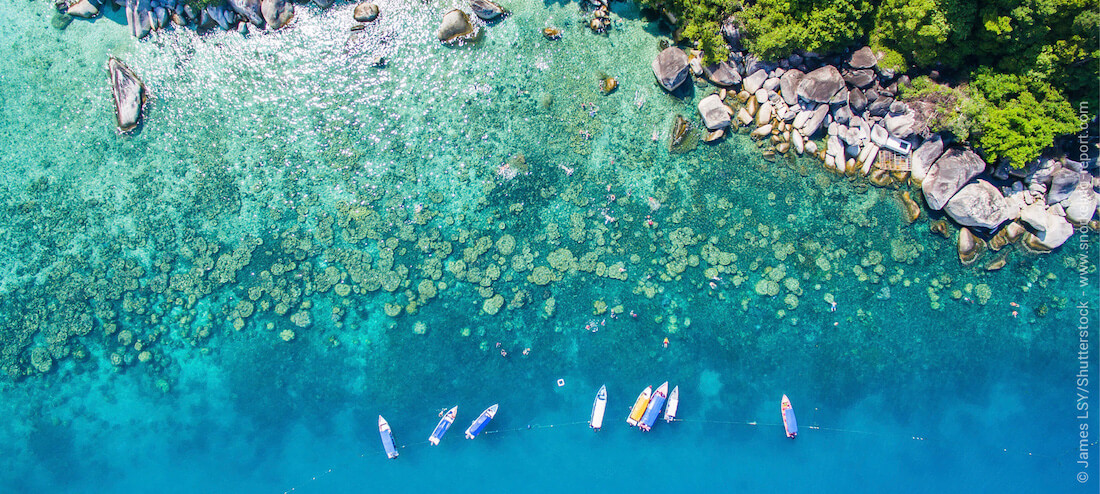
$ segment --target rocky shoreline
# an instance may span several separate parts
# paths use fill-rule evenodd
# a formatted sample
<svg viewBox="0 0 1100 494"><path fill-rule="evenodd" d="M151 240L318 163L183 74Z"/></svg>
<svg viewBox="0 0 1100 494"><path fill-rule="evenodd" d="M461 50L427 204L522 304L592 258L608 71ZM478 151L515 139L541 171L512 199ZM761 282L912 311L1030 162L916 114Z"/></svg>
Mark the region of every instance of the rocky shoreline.
<svg viewBox="0 0 1100 494"><path fill-rule="evenodd" d="M958 254L965 265L977 261L986 244L995 251L1017 241L1031 252L1046 253L1064 244L1078 228L1100 229L1100 221L1096 220L1100 187L1095 158L1080 163L1050 149L1041 160L1022 170L987 164L975 150L931 132L916 110L901 99L899 89L909 83L909 77L877 66L881 56L864 46L842 59L827 60L818 54L796 54L776 62L763 61L748 52L732 51L730 60L709 66L702 66L703 52L668 46L651 63L657 82L670 93L692 78L712 84L715 91L698 102L698 111L709 132L703 140L713 142L743 126L755 140L768 140L764 157L774 160L777 154L815 155L827 170L843 175L866 178L876 186L903 189L919 187L921 198L932 216L942 214L958 227ZM920 216L922 209L906 189L900 196L910 224ZM930 228L948 238L950 234L941 219ZM1003 256L985 265L991 271L1004 266ZM1095 151L1087 146L1086 159Z"/></svg>
<svg viewBox="0 0 1100 494"><path fill-rule="evenodd" d="M669 46L661 51L651 65L658 84L671 93L688 81L708 81L716 90L698 103L698 111L708 131L703 140L711 143L740 128L748 131L753 138L764 142L764 157L791 154L816 156L827 170L843 175L865 177L876 186L903 189L920 187L920 194L905 191L899 196L910 224L920 216L923 208L913 197L920 196L930 215L942 215L958 227L959 258L968 264L976 261L987 243L994 251L1017 241L1031 252L1049 252L1063 245L1078 228L1099 229L1100 180L1095 158L1076 161L1049 149L1041 160L1022 170L987 164L977 151L931 132L920 112L901 99L900 90L909 84L909 76L878 66L883 55L865 46L844 57L824 57L815 53L796 54L770 63L740 49L737 31L727 26L724 31L732 53L727 61L704 67L702 51ZM293 19L294 4L281 0L230 0L198 3L180 0L84 0L57 1L60 14L88 18L99 16L104 8L124 8L131 33L138 38L170 24L201 29L280 29ZM144 95L140 80L119 61L111 59L112 85L121 132L136 128ZM455 9L444 14L436 36L444 43L460 42L478 34L466 11ZM469 9L483 21L491 21L506 13L502 7L487 0L472 0ZM352 14L357 22L371 22L380 15L378 5L363 1ZM593 1L597 14L593 20L607 18L607 2ZM950 238L945 225L934 223L932 229ZM323 9L332 5L332 0L312 0ZM986 266L997 270L1004 262L992 262ZM1086 144L1085 159L1096 151ZM123 91L119 81L132 87ZM605 25L591 28L600 33Z"/></svg>

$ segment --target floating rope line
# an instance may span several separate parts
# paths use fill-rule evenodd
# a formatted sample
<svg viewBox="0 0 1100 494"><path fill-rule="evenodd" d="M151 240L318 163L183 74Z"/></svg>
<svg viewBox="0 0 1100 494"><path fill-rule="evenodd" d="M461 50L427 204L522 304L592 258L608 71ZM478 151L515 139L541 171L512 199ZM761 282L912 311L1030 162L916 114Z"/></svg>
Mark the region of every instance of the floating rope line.
<svg viewBox="0 0 1100 494"><path fill-rule="evenodd" d="M800 425L801 429L870 436L888 437L892 436L917 441L928 441L926 437L917 435L905 436L862 430L828 427L816 425ZM693 424L729 425L769 428L782 428L784 424L776 422L738 421L703 420L675 418L668 422L679 422ZM560 429L584 424L588 425L589 421L576 421L556 424L531 424L521 427L483 431L480 435L489 436L497 434L546 429ZM1026 450L1011 450L1003 447L1000 452L1008 454L1016 454L1061 461L1063 457L1076 452L1076 448L1069 450L1063 455L1049 455L1039 454ZM375 449L356 455L361 459L384 455L384 451ZM403 444L395 447L402 450L413 447L426 445L430 442L426 440L417 442ZM336 471L338 468L330 468L319 474L309 479L309 481L316 481ZM293 487L283 492L287 494L296 491L299 487ZM1100 441L1093 441L1088 445L1096 446Z"/></svg>

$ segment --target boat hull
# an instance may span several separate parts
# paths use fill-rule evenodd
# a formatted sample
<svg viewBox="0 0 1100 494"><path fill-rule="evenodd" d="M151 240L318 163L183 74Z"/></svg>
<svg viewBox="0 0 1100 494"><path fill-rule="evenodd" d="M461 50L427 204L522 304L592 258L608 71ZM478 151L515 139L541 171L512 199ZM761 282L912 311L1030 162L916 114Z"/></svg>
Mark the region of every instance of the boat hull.
<svg viewBox="0 0 1100 494"><path fill-rule="evenodd" d="M639 428L644 431L649 431L659 416L667 398L668 384L666 381L657 390L653 392L649 403L646 410L643 415L638 424Z"/></svg>
<svg viewBox="0 0 1100 494"><path fill-rule="evenodd" d="M499 405L495 404L484 411L471 424L465 432L465 437L468 439L474 439L488 424L494 417Z"/></svg>
<svg viewBox="0 0 1100 494"><path fill-rule="evenodd" d="M455 420L457 413L457 406L447 411L434 430L429 438L429 442L433 445L438 445L441 439Z"/></svg>
<svg viewBox="0 0 1100 494"><path fill-rule="evenodd" d="M602 424L606 408L606 386L601 386L601 387L596 396L593 407L589 424L592 429L599 430L602 428Z"/></svg>
<svg viewBox="0 0 1100 494"><path fill-rule="evenodd" d="M784 426L787 437L794 439L796 437L798 432L798 427L797 422L793 408L788 397L784 395L781 402L781 408Z"/></svg>
<svg viewBox="0 0 1100 494"><path fill-rule="evenodd" d="M391 429L388 424L382 416L379 416L379 431L382 443L389 459L393 459L398 457L399 455L396 449Z"/></svg>
<svg viewBox="0 0 1100 494"><path fill-rule="evenodd" d="M666 423L670 423L675 419L678 407L678 403L679 399L678 394L678 386L675 386L669 396L665 410L664 418Z"/></svg>
<svg viewBox="0 0 1100 494"><path fill-rule="evenodd" d="M640 394L632 408L630 413L627 419L627 423L632 426L636 426L647 408L652 392L652 386L649 386Z"/></svg>

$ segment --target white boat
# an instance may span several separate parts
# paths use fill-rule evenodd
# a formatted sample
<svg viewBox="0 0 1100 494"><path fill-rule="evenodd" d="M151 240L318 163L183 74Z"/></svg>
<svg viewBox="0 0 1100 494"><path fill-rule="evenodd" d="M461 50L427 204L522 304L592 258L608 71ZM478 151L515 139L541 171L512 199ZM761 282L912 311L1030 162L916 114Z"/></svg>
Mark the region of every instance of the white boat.
<svg viewBox="0 0 1100 494"><path fill-rule="evenodd" d="M399 455L396 450L393 437L392 432L386 420L379 414L378 421L379 431L382 443L389 459L394 459Z"/></svg>
<svg viewBox="0 0 1100 494"><path fill-rule="evenodd" d="M470 425L465 432L466 439L474 439L487 425L494 417L498 409L498 404L494 404L488 408L476 419Z"/></svg>
<svg viewBox="0 0 1100 494"><path fill-rule="evenodd" d="M439 422L429 438L429 442L433 445L438 445L441 439L448 429L453 423L457 414L457 405L445 413Z"/></svg>
<svg viewBox="0 0 1100 494"><path fill-rule="evenodd" d="M604 384L599 390L594 401L589 424L591 428L597 431L601 429L606 406L606 387Z"/></svg>
<svg viewBox="0 0 1100 494"><path fill-rule="evenodd" d="M652 386L647 386L639 396L634 404L628 417L626 420L629 425L636 426L647 408L652 392Z"/></svg>
<svg viewBox="0 0 1100 494"><path fill-rule="evenodd" d="M678 386L675 386L669 395L665 410L664 417L666 423L672 422L676 417L678 405Z"/></svg>

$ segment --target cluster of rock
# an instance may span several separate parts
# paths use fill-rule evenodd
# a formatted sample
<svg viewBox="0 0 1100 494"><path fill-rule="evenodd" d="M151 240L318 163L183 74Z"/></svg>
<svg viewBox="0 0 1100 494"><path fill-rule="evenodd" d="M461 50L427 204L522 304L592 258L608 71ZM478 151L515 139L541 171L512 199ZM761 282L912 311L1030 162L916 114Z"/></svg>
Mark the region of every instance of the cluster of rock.
<svg viewBox="0 0 1100 494"><path fill-rule="evenodd" d="M1064 159L1048 159L1010 182L1007 169L993 171L977 153L964 147L948 146L941 136L931 133L917 112L898 98L898 86L908 84L908 77L878 67L879 56L865 46L846 58L826 63L818 54L793 55L777 62L764 62L752 55L734 51L728 61L703 67L701 52L669 47L660 52L651 65L658 83L670 93L693 76L708 80L720 89L700 101L697 109L710 132L703 140L718 140L730 126L755 126L752 137L770 139L775 148L764 153L806 153L820 157L827 169L843 174L867 176L878 187L909 182L919 186L929 209L942 210L959 225L991 236L1018 220L1008 238L1023 239L1023 244L1033 251L1049 251L1063 244L1074 233L1073 225L1088 225L1097 211L1099 180L1079 163ZM919 214L919 207L906 195L907 216L912 222ZM991 182L1008 183L999 188Z"/></svg>
<svg viewBox="0 0 1100 494"><path fill-rule="evenodd" d="M290 22L294 15L294 5L286 0L227 0L211 2L191 2L179 0L60 0L56 4L59 11L71 16L85 18L95 18L106 8L124 8L127 24L133 36L141 38L153 30L163 29L169 25L184 26L192 25L201 29L219 28L223 30L237 29L246 33L250 25L255 29L278 29ZM332 0L312 0L323 8L332 5Z"/></svg>
<svg viewBox="0 0 1100 494"><path fill-rule="evenodd" d="M587 25L594 33L601 34L605 32L611 24L609 9L609 0L588 0L595 8L592 13L592 17Z"/></svg>

